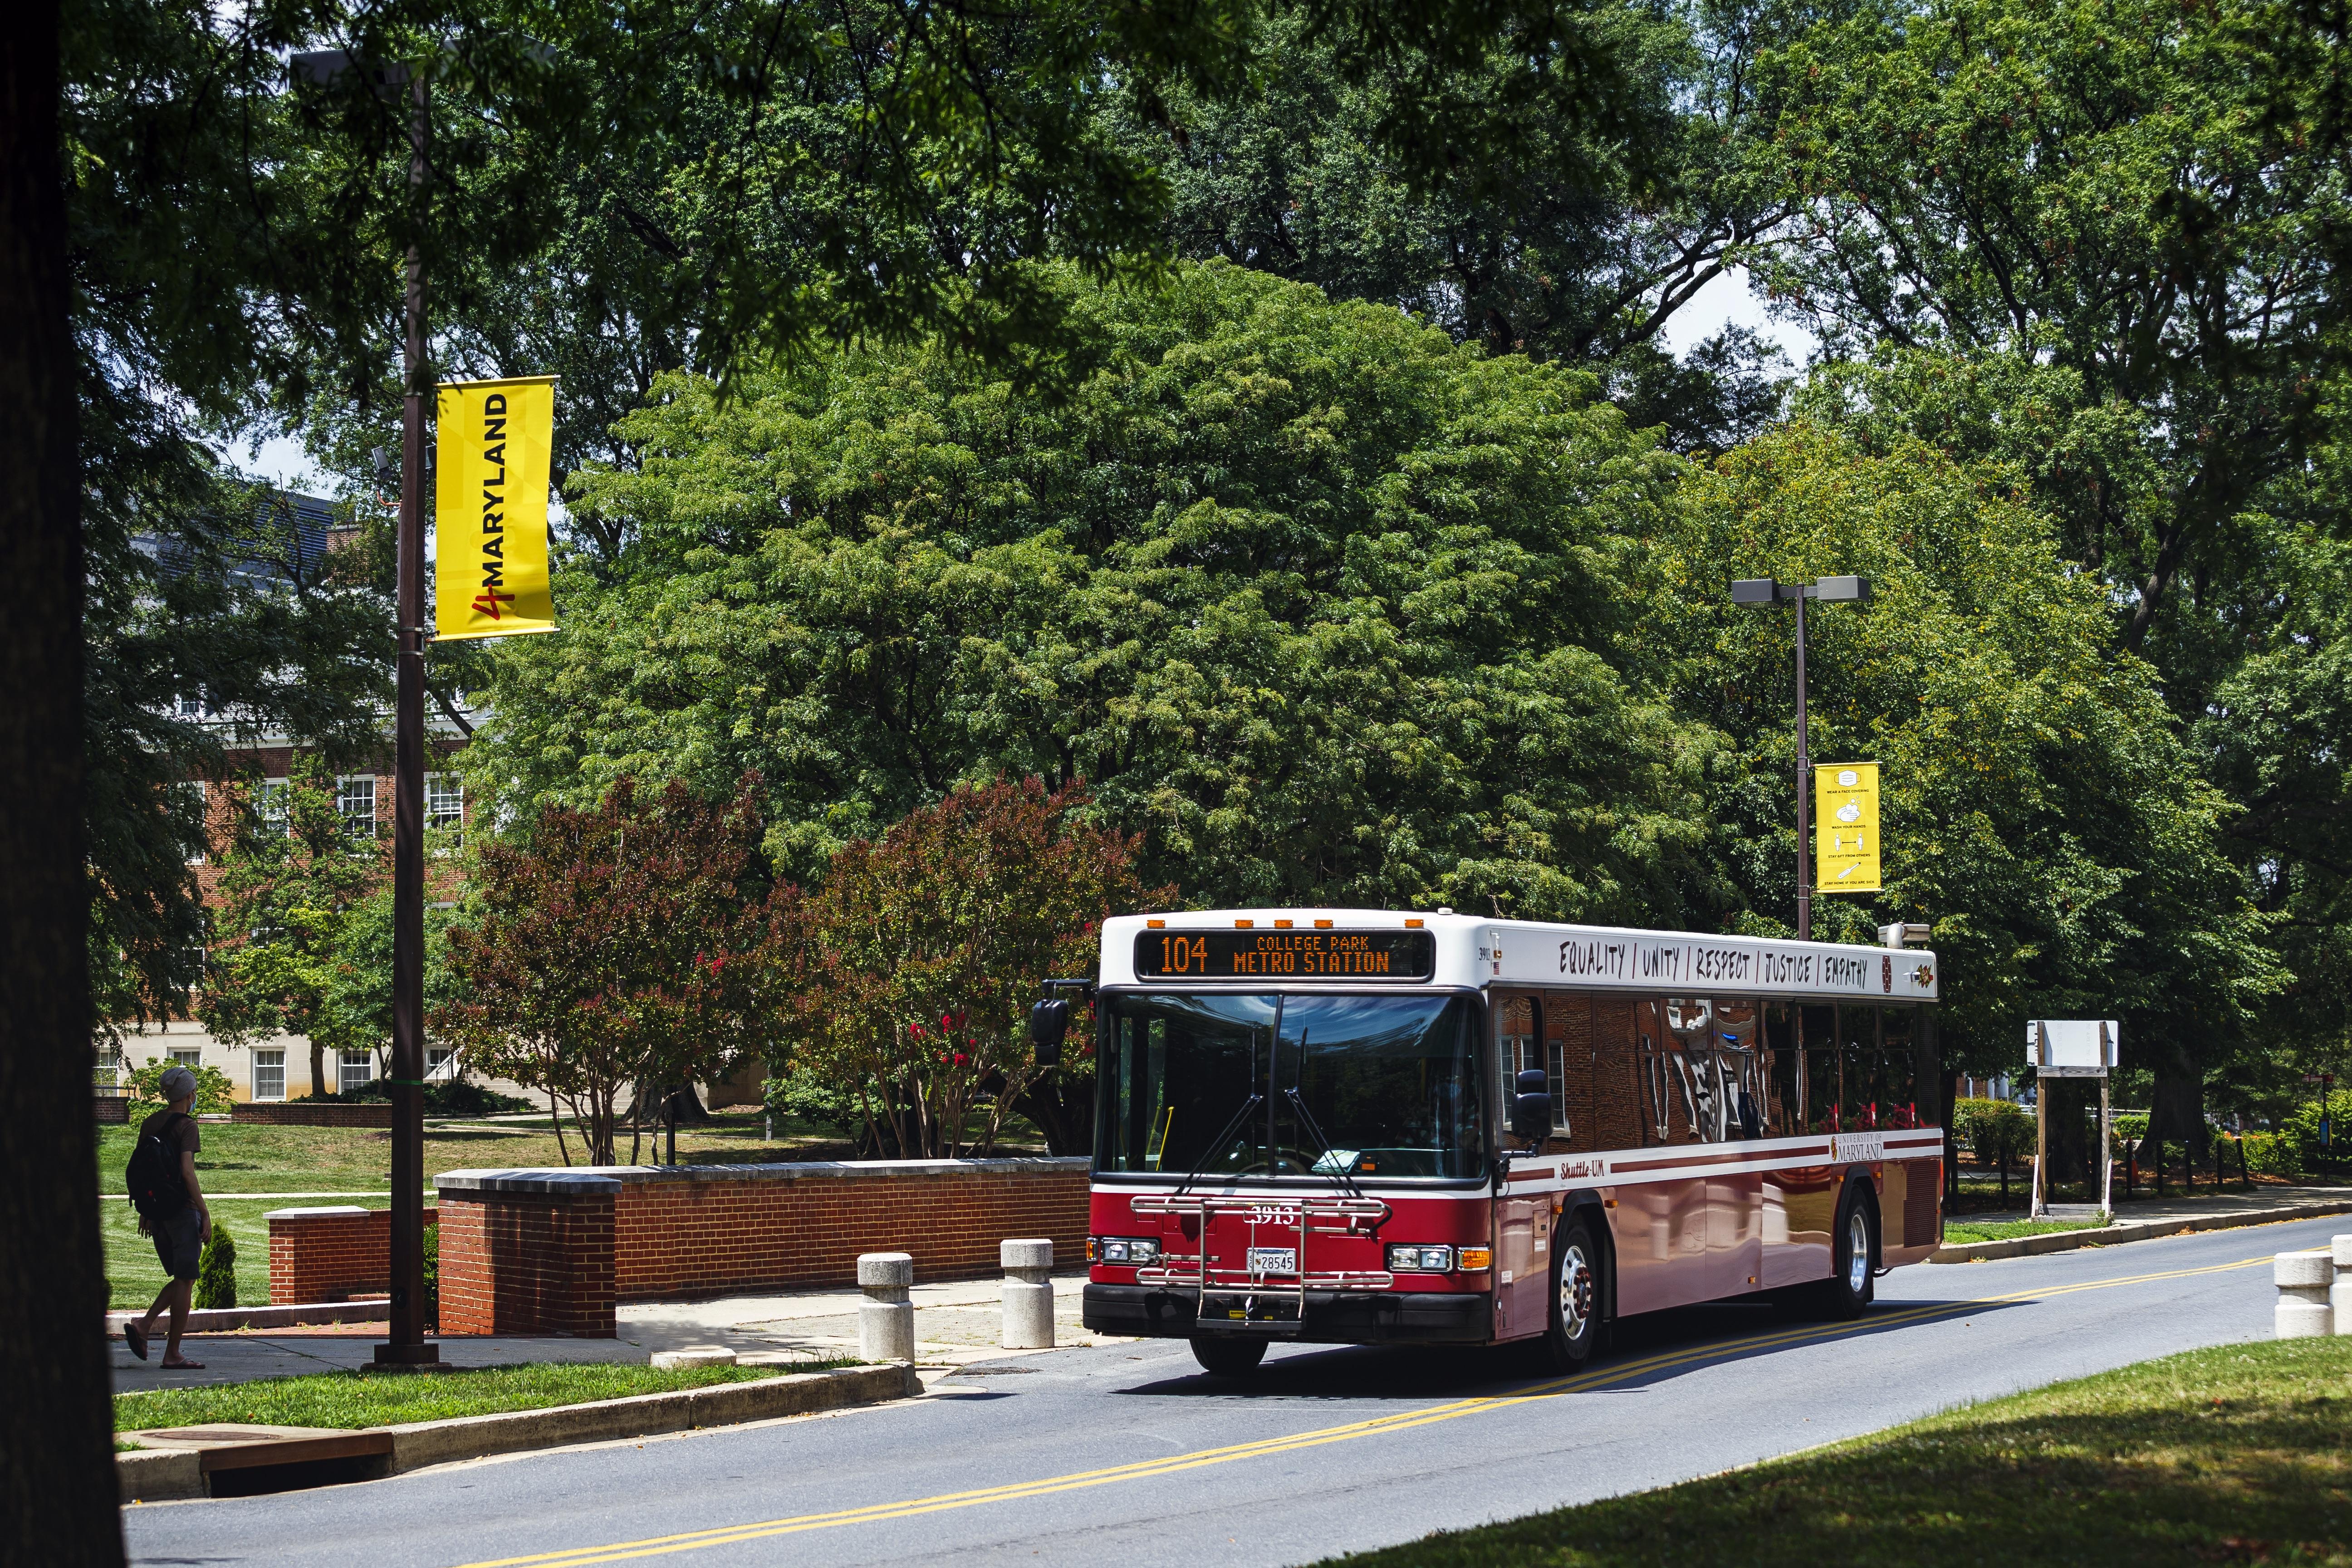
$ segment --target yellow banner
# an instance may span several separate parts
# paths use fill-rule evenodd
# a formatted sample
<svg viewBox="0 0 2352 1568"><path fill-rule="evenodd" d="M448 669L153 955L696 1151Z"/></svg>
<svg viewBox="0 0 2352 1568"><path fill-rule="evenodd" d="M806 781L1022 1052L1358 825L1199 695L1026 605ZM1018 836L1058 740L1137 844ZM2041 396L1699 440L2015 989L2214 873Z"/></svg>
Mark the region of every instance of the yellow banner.
<svg viewBox="0 0 2352 1568"><path fill-rule="evenodd" d="M1876 892L1882 888L1878 764L1872 763L1817 764L1815 785L1815 830L1818 851L1817 889L1822 892Z"/></svg>
<svg viewBox="0 0 2352 1568"><path fill-rule="evenodd" d="M548 493L554 376L444 384L437 390L436 509L436 637L441 641L554 631L549 578Z"/></svg>

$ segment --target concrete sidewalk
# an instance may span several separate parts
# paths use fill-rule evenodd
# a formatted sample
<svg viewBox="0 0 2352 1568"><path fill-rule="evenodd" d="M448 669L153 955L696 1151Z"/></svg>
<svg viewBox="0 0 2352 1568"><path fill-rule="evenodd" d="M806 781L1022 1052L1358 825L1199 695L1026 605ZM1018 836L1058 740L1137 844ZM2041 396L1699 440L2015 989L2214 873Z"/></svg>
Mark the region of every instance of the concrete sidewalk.
<svg viewBox="0 0 2352 1568"><path fill-rule="evenodd" d="M2115 1222L2137 1224L2200 1218L2213 1214L2265 1210L2302 1204L2320 1204L2352 1200L2352 1185L2265 1185L2258 1184L2250 1190L2233 1184L2219 1191L2201 1188L2189 1196L2169 1195L2165 1198L2116 1199L2114 1205ZM1946 1224L1973 1226L2021 1222L2030 1217L2022 1204L2015 1209L1946 1215Z"/></svg>
<svg viewBox="0 0 2352 1568"><path fill-rule="evenodd" d="M444 1363L464 1367L537 1363L645 1363L657 1351L716 1345L734 1350L743 1363L780 1365L857 1355L857 1291L853 1289L692 1302L635 1304L618 1309L617 1338L602 1340L553 1337L447 1337L436 1339ZM110 1337L115 1391L214 1384L357 1367L371 1360L388 1326L380 1321L188 1335L183 1353L205 1363L203 1371L163 1371L161 1322L146 1363L132 1357L118 1331ZM972 1362L1037 1353L1001 1349L1000 1279L986 1279L918 1285L913 1290L919 1361L929 1381ZM1118 1342L1089 1334L1079 1322L1086 1273L1078 1270L1055 1275L1057 1348Z"/></svg>

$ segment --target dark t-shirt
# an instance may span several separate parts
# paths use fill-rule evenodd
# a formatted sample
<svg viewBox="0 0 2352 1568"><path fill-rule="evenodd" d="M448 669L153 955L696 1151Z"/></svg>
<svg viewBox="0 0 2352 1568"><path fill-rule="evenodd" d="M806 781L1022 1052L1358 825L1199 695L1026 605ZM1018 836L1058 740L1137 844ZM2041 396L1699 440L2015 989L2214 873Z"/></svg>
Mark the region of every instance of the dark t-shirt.
<svg viewBox="0 0 2352 1568"><path fill-rule="evenodd" d="M198 1124L193 1117L166 1110L151 1114L142 1121L140 1136L142 1140L153 1133L162 1132L168 1148L174 1152L194 1154L200 1152L201 1146Z"/></svg>

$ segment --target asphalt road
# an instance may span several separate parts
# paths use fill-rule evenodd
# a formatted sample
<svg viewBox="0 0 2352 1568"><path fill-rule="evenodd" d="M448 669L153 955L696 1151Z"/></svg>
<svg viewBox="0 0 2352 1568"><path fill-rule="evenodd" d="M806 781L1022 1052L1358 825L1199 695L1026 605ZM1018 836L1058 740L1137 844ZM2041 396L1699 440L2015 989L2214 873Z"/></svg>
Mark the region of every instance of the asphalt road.
<svg viewBox="0 0 2352 1568"><path fill-rule="evenodd" d="M1628 1324L1608 1360L1572 1381L1526 1377L1497 1353L1309 1347L1277 1349L1245 1387L1203 1378L1181 1342L1142 1342L980 1364L923 1400L768 1426L459 1466L359 1486L127 1509L124 1526L135 1562L158 1566L366 1563L373 1568L505 1563L538 1568L647 1561L715 1568L749 1564L1068 1563L1097 1568L1289 1563L1686 1479L1893 1425L1953 1405L2198 1346L2267 1336L2274 1295L2264 1263L2273 1251L2325 1244L2341 1217L1975 1265L1909 1267L1881 1279L1878 1305L1855 1325L1807 1324L1757 1307L1694 1309Z"/></svg>

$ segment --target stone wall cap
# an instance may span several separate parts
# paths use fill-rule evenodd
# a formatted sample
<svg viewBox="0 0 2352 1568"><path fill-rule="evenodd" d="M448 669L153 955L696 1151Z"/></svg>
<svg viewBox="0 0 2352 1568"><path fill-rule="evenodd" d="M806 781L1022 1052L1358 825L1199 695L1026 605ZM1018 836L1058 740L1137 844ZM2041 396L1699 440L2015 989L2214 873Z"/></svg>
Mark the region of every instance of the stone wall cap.
<svg viewBox="0 0 2352 1568"><path fill-rule="evenodd" d="M361 1205L291 1207L266 1212L263 1217L266 1221L357 1215L363 1215L373 1212Z"/></svg>
<svg viewBox="0 0 2352 1568"><path fill-rule="evenodd" d="M892 1179L967 1174L1007 1174L1086 1171L1091 1165L1087 1157L1017 1156L997 1158L798 1162L672 1166L618 1166L603 1168L601 1173L623 1183L700 1182L738 1180L784 1181L813 1179Z"/></svg>
<svg viewBox="0 0 2352 1568"><path fill-rule="evenodd" d="M1017 1156L1006 1158L807 1162L672 1166L619 1165L595 1168L471 1170L443 1173L435 1181L440 1191L591 1195L617 1194L624 1184L738 1181L788 1181L841 1179L908 1179L969 1174L1066 1173L1088 1170L1090 1163L1086 1157Z"/></svg>
<svg viewBox="0 0 2352 1568"><path fill-rule="evenodd" d="M617 1195L622 1187L612 1168L584 1170L513 1168L444 1172L435 1178L436 1192L469 1192L545 1194L573 1196Z"/></svg>

